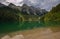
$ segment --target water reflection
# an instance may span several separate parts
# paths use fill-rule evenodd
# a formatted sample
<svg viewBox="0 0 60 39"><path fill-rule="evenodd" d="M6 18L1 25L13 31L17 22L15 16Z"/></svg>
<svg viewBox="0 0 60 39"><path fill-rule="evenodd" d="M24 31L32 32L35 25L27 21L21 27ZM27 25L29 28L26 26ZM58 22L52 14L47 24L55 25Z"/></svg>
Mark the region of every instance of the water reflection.
<svg viewBox="0 0 60 39"><path fill-rule="evenodd" d="M60 24L60 23L51 22L47 23L37 21L31 22L33 21L30 22L26 21L24 22L4 22L0 23L0 33L6 33L15 31L22 30L31 29L36 28L49 26L53 25Z"/></svg>

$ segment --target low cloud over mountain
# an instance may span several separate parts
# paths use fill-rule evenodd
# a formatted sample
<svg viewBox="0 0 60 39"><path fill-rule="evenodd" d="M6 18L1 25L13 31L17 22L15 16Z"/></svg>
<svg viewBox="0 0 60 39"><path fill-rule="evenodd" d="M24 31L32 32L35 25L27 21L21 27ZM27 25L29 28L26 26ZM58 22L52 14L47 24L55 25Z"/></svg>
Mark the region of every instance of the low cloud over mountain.
<svg viewBox="0 0 60 39"><path fill-rule="evenodd" d="M8 5L9 3L6 2L9 2L14 4L18 6L22 6L24 3L28 5L32 5L32 6L39 7L44 9L49 10L54 6L56 6L58 3L60 3L60 0L0 0L0 2L3 2L4 4ZM5 2L5 3L4 3Z"/></svg>

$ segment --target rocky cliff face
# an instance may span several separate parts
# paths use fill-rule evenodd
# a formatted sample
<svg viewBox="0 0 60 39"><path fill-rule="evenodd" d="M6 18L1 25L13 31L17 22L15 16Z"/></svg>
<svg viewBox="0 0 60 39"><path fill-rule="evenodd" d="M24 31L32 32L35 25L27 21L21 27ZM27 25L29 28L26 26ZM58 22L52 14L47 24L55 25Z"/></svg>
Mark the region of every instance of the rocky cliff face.
<svg viewBox="0 0 60 39"><path fill-rule="evenodd" d="M24 4L21 6L17 6L11 3L10 2L9 7L16 9L17 9L22 13L20 14L27 15L37 15L41 16L47 13L48 12L44 9L40 9L38 6L38 8L31 6L26 5L28 4Z"/></svg>

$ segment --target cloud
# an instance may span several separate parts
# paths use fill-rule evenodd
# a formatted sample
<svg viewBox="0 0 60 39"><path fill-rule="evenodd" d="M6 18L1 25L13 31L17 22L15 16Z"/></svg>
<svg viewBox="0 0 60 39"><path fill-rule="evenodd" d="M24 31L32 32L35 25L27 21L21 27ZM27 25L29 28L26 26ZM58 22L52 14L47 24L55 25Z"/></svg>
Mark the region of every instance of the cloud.
<svg viewBox="0 0 60 39"><path fill-rule="evenodd" d="M7 0L0 0L0 2L5 2Z"/></svg>
<svg viewBox="0 0 60 39"><path fill-rule="evenodd" d="M59 2L60 4L60 0L51 0L47 1L49 0L43 0L45 1L41 3L40 7L46 9L46 10L50 10L53 6L56 6Z"/></svg>
<svg viewBox="0 0 60 39"><path fill-rule="evenodd" d="M24 0L6 0L6 2L12 3L16 5L16 6L20 6L23 5L19 3L23 1Z"/></svg>
<svg viewBox="0 0 60 39"><path fill-rule="evenodd" d="M54 6L56 6L59 2L60 4L60 0L32 0L34 1L30 0L32 3L33 1L33 5L36 6L40 7L44 9L49 10Z"/></svg>
<svg viewBox="0 0 60 39"><path fill-rule="evenodd" d="M12 3L18 6L22 6L23 2L24 3L28 5L31 5L37 7L43 8L44 9L49 10L54 6L56 6L59 2L60 4L60 0L0 0L0 2L3 2L5 4L9 4L5 2L9 2Z"/></svg>
<svg viewBox="0 0 60 39"><path fill-rule="evenodd" d="M14 3L18 3L24 0L6 0L7 2Z"/></svg>

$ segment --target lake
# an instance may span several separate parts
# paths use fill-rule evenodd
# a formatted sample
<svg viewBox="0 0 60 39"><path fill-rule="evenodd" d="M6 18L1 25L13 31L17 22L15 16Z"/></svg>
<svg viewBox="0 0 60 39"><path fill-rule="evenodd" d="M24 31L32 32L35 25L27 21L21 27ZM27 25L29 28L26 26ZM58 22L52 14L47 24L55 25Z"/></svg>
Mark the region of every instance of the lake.
<svg viewBox="0 0 60 39"><path fill-rule="evenodd" d="M24 21L26 22L4 22L0 23L0 33L7 33L17 31L22 30L33 29L34 28L45 27L53 25L59 25L60 23L60 22L58 23L53 22L49 23L39 22L38 21L34 22L36 21L32 22Z"/></svg>

